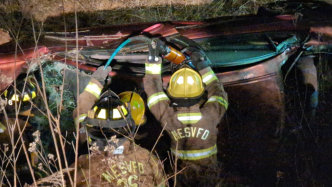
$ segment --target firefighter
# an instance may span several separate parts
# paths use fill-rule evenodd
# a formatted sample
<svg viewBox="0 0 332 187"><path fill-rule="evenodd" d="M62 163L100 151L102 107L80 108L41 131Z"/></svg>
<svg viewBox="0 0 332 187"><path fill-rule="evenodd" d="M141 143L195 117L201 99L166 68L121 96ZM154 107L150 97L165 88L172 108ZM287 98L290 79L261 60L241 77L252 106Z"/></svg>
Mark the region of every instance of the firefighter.
<svg viewBox="0 0 332 187"><path fill-rule="evenodd" d="M19 133L18 127L16 124L16 118L18 126L19 125L22 132L26 127L30 126L28 122L28 118L35 116L32 112L32 104L36 98L37 94L36 88L36 84L32 81L32 77L27 77L27 78L17 81L16 88L12 85L2 93L1 99L0 124L0 143L10 143L12 135L9 133L13 133L14 137L18 137Z"/></svg>
<svg viewBox="0 0 332 187"><path fill-rule="evenodd" d="M86 128L89 138L91 154L79 156L78 165L77 186L137 186L165 186L165 180L161 163L147 150L135 144L133 140L133 136L137 125L141 125L145 119L144 114L145 108L143 100L137 93L131 92L125 92L120 94L121 98L112 91L108 90L101 95L99 100L95 104L88 112L87 116L82 123Z"/></svg>
<svg viewBox="0 0 332 187"><path fill-rule="evenodd" d="M65 81L64 88L73 92L75 98L78 104L78 106L74 109L73 113L73 117L76 125L83 121L86 117L88 112L95 103L100 97L108 76L112 69L111 67L104 69L104 66L101 66L91 75L86 74L78 71L78 76L79 82L77 82L77 72L74 70L64 69L64 77ZM79 139L80 143L84 143L87 139L86 134L83 127L80 127L80 137ZM78 90L79 96L77 93Z"/></svg>
<svg viewBox="0 0 332 187"><path fill-rule="evenodd" d="M146 72L143 81L145 91L148 97L147 101L147 105L151 112L166 130L171 138L171 151L173 155L179 159L178 164L178 169L186 168L179 176L178 174L177 186L212 186L217 184L219 179L218 173L219 169L216 155L217 153L217 126L226 111L228 106L227 95L221 83L213 71L208 65L208 59L199 49L195 49L191 56L192 63L198 71L198 72L188 66L185 66L174 73L171 77L166 91L163 90L161 75L162 59L157 55L161 52L150 52L145 68ZM157 41L153 41L152 47L157 45L154 49L158 51L163 42ZM151 54L158 54L152 57Z"/></svg>
<svg viewBox="0 0 332 187"><path fill-rule="evenodd" d="M30 171L26 166L27 166L26 158L24 152L20 151L18 148L22 146L21 138L23 138L23 142L26 148L28 147L29 132L30 132L32 127L29 122L29 118L33 117L34 115L32 111L33 109L33 104L36 104L37 95L37 86L35 80L34 82L31 75L27 77L16 81L16 86L12 85L5 90L1 95L0 102L0 138L1 150L4 150L3 154L8 154L0 158L1 162L9 164L11 161L6 159L11 156L13 148L16 154L15 153L16 164L18 175L29 175ZM36 152L30 152L30 163L34 167L37 161L37 156ZM10 179L13 174L12 168L8 167L7 175ZM9 148L7 152L5 148Z"/></svg>

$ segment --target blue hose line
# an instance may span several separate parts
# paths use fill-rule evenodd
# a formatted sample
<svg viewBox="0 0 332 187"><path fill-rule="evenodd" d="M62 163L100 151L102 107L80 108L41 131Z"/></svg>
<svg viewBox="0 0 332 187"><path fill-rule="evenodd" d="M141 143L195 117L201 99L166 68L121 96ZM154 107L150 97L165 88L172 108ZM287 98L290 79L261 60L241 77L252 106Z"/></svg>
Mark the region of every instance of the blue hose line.
<svg viewBox="0 0 332 187"><path fill-rule="evenodd" d="M131 42L130 38L124 41L124 42L120 44L112 54L110 58L108 60L105 66L104 65L104 70L109 66L111 62L120 50L126 45Z"/></svg>

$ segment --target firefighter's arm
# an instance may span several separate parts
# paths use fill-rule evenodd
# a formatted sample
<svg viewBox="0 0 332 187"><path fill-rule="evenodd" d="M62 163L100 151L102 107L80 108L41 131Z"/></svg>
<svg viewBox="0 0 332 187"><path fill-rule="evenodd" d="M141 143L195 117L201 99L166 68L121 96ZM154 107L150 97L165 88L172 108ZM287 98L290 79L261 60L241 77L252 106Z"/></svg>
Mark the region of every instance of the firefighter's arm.
<svg viewBox="0 0 332 187"><path fill-rule="evenodd" d="M207 57L203 51L196 49L194 49L194 51L191 56L192 62L194 66L198 69L201 76L202 76L202 80L203 82L206 86L207 95L208 99L201 110L202 110L203 115L207 115L208 116L213 117L214 120L218 120L219 121L224 114L228 107L228 100L226 92L225 92L222 84L217 77L211 68L208 64L209 59Z"/></svg>
<svg viewBox="0 0 332 187"><path fill-rule="evenodd" d="M202 111L203 115L214 116L216 120L220 120L226 111L228 107L228 99L227 94L224 89L222 84L217 77L213 71L210 67L207 67L199 71L200 75L201 73L202 79L203 81L206 86L207 95L208 99L202 108Z"/></svg>
<svg viewBox="0 0 332 187"><path fill-rule="evenodd" d="M170 102L169 98L164 91L162 86L161 71L161 58L158 62L152 63L146 63L145 66L145 76L143 80L144 88L148 98L147 101L147 105L150 110L157 120L162 121L165 113L170 112L171 108L172 107L169 107Z"/></svg>
<svg viewBox="0 0 332 187"><path fill-rule="evenodd" d="M91 78L89 82L82 92L78 97L77 102L79 103L78 106L79 107L76 107L73 113L73 116L76 122L78 121L80 124L87 116L88 111L90 110L99 98L103 88L102 84L100 82L93 78Z"/></svg>
<svg viewBox="0 0 332 187"><path fill-rule="evenodd" d="M91 75L83 74L85 73L78 72L78 76L76 71L67 69L64 71L65 81L65 89L68 89L72 91L79 105L73 112L73 116L76 121L82 122L87 115L87 113L92 107L99 98L103 88L103 84L106 78L111 70L111 67L108 67L105 71L103 66L101 66ZM77 88L78 87L79 94L77 98ZM78 77L78 83L77 80L77 75Z"/></svg>
<svg viewBox="0 0 332 187"><path fill-rule="evenodd" d="M100 95L103 87L100 82L93 78L91 78L81 94L78 96L77 100L78 106L74 109L73 114L75 125L79 125L80 130L79 133L80 138L79 139L79 143L83 143L87 141L87 138L85 128L80 125L79 124L83 122L86 118L88 116L88 112L99 98Z"/></svg>

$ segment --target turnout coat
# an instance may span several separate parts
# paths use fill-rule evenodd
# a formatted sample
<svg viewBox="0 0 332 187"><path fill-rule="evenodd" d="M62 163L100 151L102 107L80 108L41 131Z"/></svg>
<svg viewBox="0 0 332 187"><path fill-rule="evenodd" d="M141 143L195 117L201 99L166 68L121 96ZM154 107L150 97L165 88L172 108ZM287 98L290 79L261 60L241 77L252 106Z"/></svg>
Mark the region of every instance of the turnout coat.
<svg viewBox="0 0 332 187"><path fill-rule="evenodd" d="M89 159L89 155L83 155L79 157L78 164L77 186L106 186L113 187L111 186L136 187L146 187L165 186L166 180L161 162L151 153L147 150L126 139L126 141L115 149L109 148L109 150L97 153L92 153Z"/></svg>
<svg viewBox="0 0 332 187"><path fill-rule="evenodd" d="M174 156L178 158L180 167L185 169L179 177L181 185L186 186L199 184L210 185L214 174L217 181L218 177L218 167L216 155L217 151L217 135L218 131L217 126L226 111L228 106L227 95L223 88L223 86L211 68L207 67L199 71L206 89L207 95L207 99L203 104L199 103L188 107L175 107L171 106L171 100L164 91L162 86L161 71L161 63L146 63L146 74L143 81L145 91L148 97L147 104L152 113L165 129L171 138L171 151Z"/></svg>

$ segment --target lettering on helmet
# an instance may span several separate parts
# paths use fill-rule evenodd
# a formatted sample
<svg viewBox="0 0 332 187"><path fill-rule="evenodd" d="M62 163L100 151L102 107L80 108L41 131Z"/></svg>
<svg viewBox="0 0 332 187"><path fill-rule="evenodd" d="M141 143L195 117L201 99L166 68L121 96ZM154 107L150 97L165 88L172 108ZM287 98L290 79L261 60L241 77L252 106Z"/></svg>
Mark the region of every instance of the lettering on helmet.
<svg viewBox="0 0 332 187"><path fill-rule="evenodd" d="M171 131L171 135L172 134L174 140L177 141L184 138L196 138L200 139L205 140L209 137L210 131L206 129L202 128L194 127L185 127L183 128L179 128L175 130Z"/></svg>

